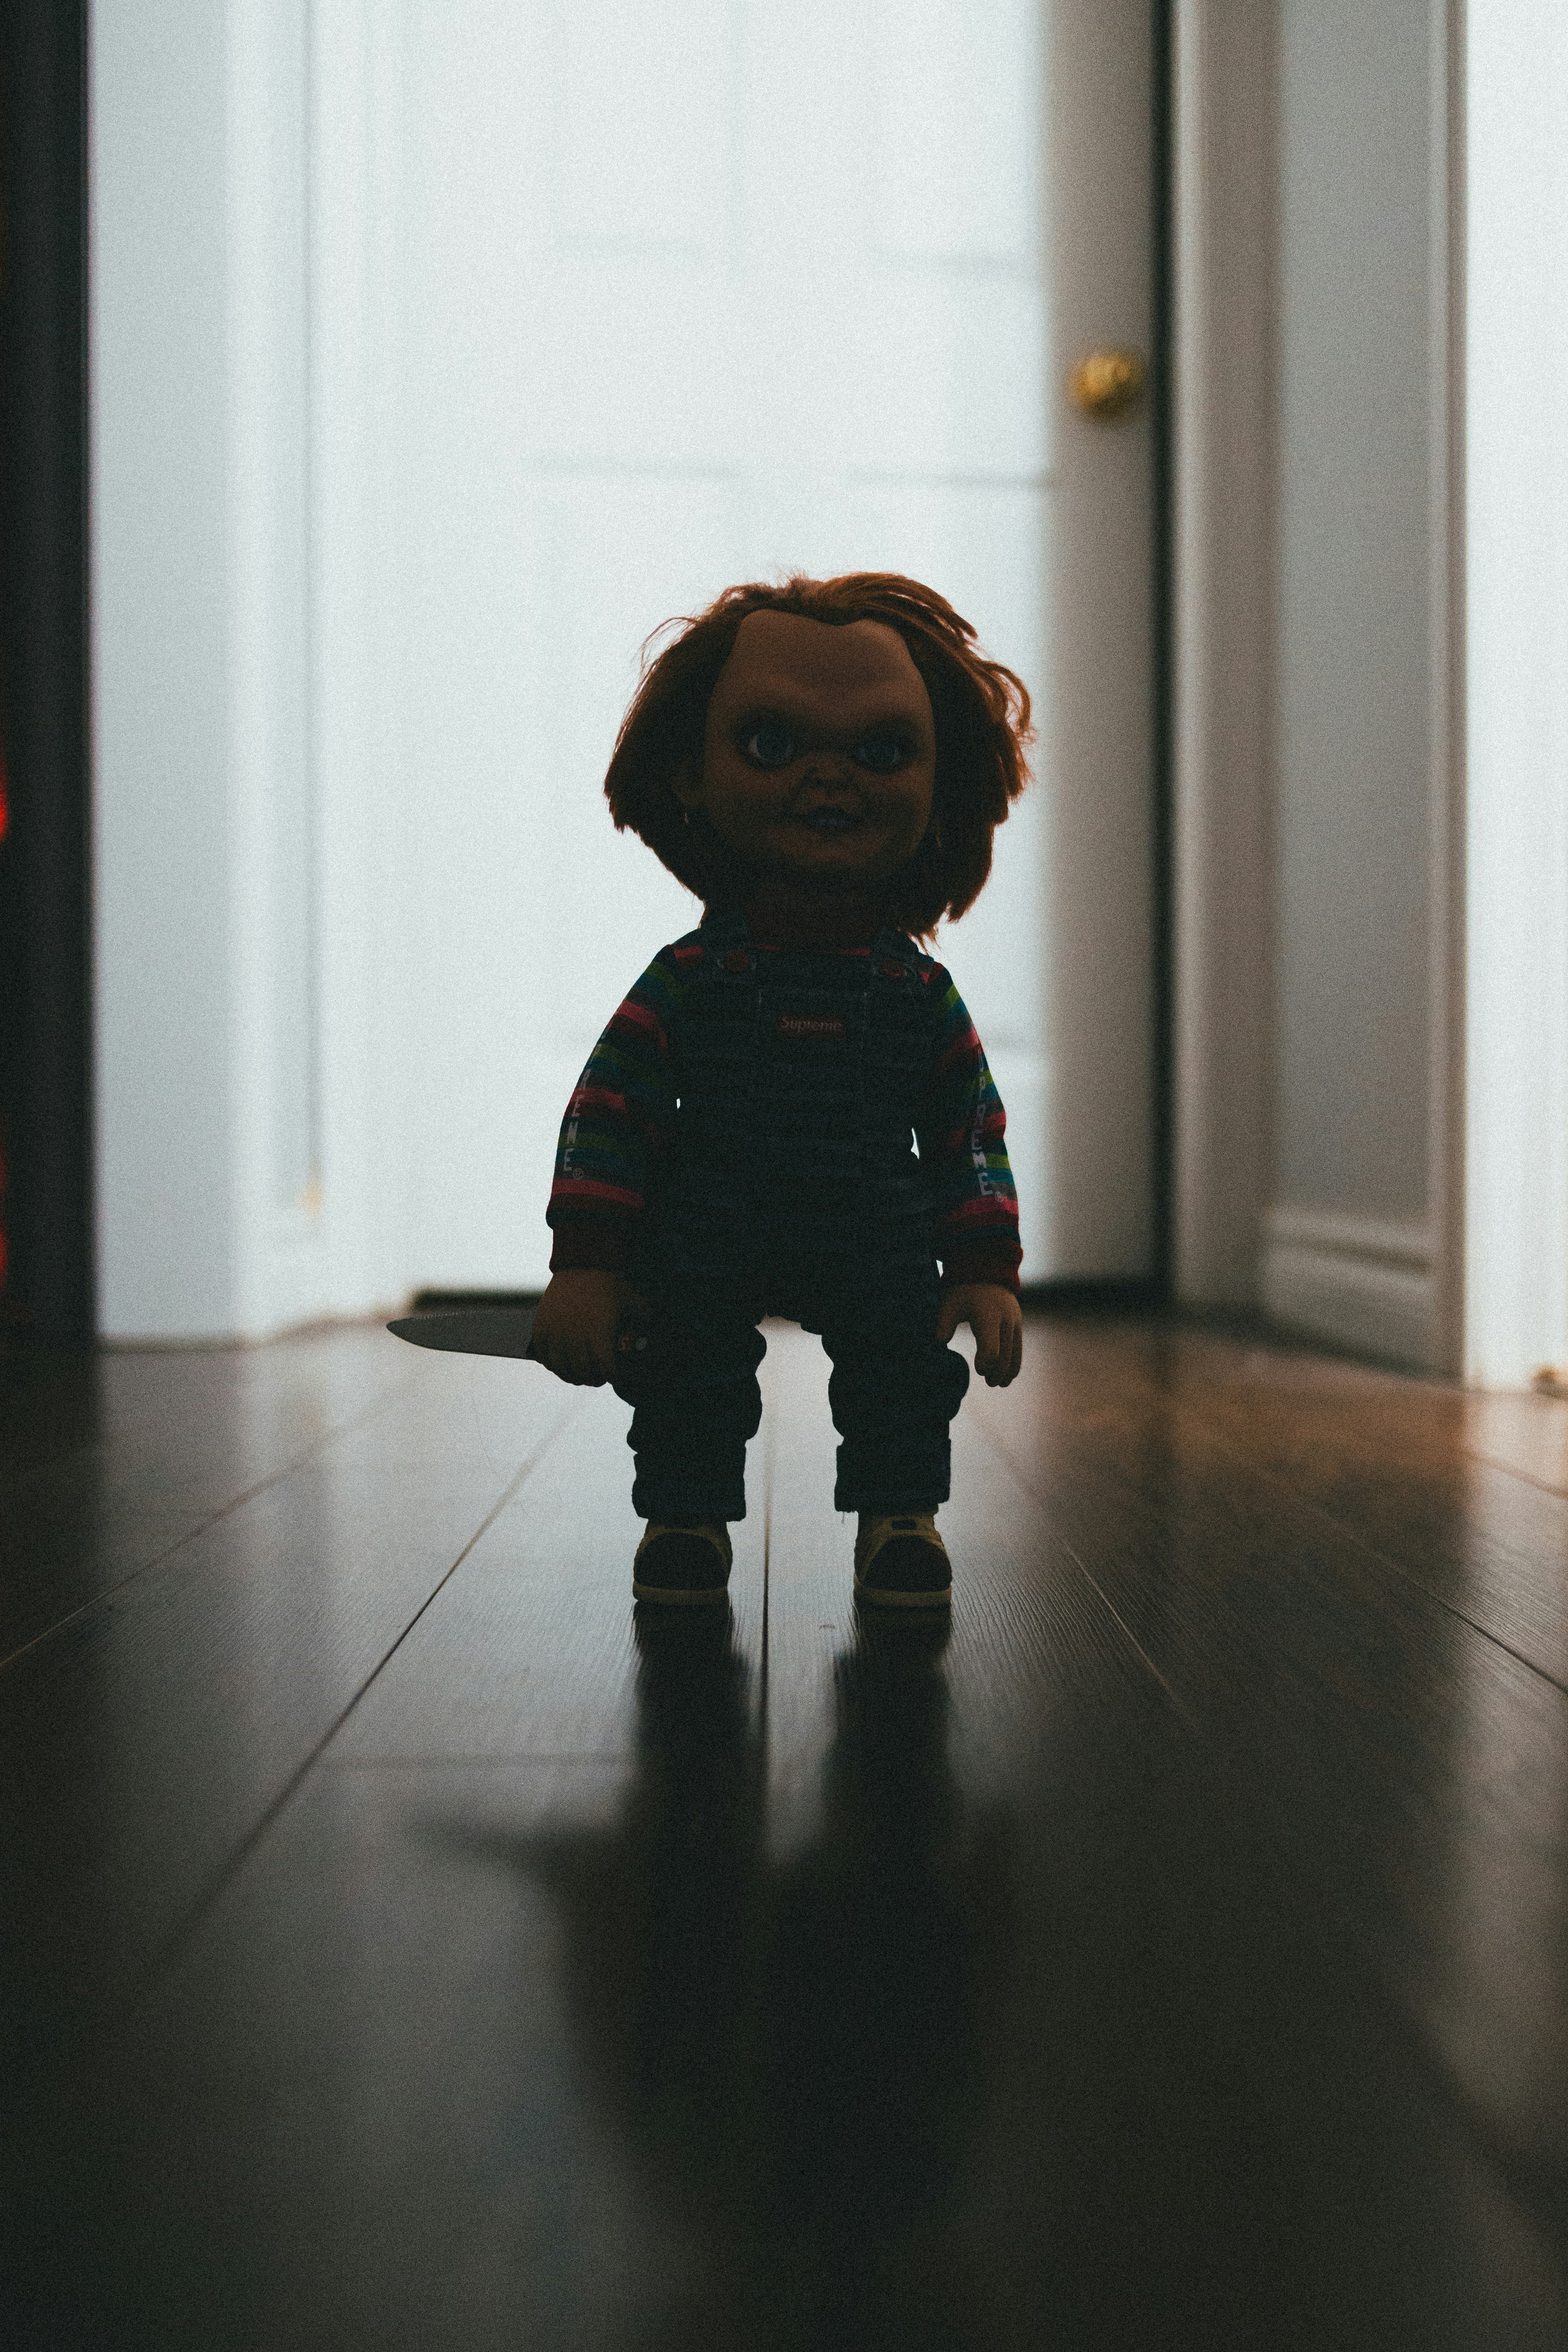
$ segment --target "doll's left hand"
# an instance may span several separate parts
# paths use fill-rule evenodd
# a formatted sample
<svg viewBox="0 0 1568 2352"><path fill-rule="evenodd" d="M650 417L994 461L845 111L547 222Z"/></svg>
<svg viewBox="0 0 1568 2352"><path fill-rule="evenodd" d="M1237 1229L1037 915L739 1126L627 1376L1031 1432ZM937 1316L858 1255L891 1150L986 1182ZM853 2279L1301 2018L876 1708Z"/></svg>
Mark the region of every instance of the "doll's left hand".
<svg viewBox="0 0 1568 2352"><path fill-rule="evenodd" d="M1022 1317L1018 1297L1008 1288L993 1283L955 1284L942 1291L935 1336L942 1344L951 1339L960 1324L968 1323L976 1339L975 1369L990 1386L1009 1385L1021 1368Z"/></svg>

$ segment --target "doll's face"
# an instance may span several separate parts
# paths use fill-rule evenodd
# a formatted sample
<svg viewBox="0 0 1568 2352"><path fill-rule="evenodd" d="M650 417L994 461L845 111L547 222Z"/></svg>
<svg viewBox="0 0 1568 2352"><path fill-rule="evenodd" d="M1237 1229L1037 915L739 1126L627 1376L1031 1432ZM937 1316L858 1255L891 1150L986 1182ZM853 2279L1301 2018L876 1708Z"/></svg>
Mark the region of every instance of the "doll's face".
<svg viewBox="0 0 1568 2352"><path fill-rule="evenodd" d="M921 845L931 822L935 778L935 730L929 693L900 634L887 624L867 620L838 625L766 609L746 616L712 694L707 716L701 777L683 772L674 785L680 801L704 815L729 848L758 874L815 892L853 891L884 882L906 866Z"/></svg>

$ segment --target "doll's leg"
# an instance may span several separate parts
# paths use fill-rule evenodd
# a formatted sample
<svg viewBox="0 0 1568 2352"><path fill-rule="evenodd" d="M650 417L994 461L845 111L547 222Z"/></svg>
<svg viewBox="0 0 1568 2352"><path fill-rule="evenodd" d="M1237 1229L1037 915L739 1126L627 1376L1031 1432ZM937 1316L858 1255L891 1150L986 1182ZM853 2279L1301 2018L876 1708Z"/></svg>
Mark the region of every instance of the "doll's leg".
<svg viewBox="0 0 1568 2352"><path fill-rule="evenodd" d="M969 1370L963 1358L934 1339L939 1293L933 1271L892 1277L826 1305L822 1318L824 1346L833 1364L828 1400L839 1437L835 1501L837 1509L868 1515L931 1511L950 1495L950 1424L968 1387Z"/></svg>
<svg viewBox="0 0 1568 2352"><path fill-rule="evenodd" d="M855 1551L855 1590L858 1601L907 1609L944 1609L952 1595L952 1567L935 1523L935 1510L950 1493L949 1425L968 1384L968 1368L963 1358L934 1339L938 1294L933 1272L922 1270L879 1285L876 1294L845 1301L824 1318L824 1343L835 1365L828 1388L834 1418L841 1434L835 1499L838 1507L859 1515Z"/></svg>
<svg viewBox="0 0 1568 2352"><path fill-rule="evenodd" d="M651 1303L647 1347L638 1360L636 1408L627 1438L636 1460L633 1507L646 1520L679 1525L717 1524L745 1517L744 1464L746 1444L759 1425L762 1407L756 1371L766 1349L759 1329L760 1304L737 1289L693 1289L662 1286Z"/></svg>

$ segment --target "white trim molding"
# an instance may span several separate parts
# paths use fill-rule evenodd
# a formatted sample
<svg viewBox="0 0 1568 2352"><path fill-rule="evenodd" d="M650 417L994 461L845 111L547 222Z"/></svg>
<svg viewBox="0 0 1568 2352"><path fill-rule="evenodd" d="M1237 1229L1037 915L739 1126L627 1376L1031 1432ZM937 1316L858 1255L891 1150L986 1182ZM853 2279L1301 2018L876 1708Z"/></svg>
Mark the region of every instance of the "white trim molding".
<svg viewBox="0 0 1568 2352"><path fill-rule="evenodd" d="M1262 1305L1279 1325L1421 1370L1436 1368L1440 1348L1438 1273L1440 1254L1433 1229L1426 1223L1335 1214L1299 1208L1275 1207L1264 1220Z"/></svg>

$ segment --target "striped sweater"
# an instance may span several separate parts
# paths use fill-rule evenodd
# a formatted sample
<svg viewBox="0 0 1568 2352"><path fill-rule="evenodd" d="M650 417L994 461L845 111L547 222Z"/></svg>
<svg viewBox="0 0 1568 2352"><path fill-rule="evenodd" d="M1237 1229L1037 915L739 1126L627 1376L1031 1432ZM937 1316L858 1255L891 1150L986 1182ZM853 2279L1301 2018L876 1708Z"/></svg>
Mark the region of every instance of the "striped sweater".
<svg viewBox="0 0 1568 2352"><path fill-rule="evenodd" d="M551 1267L627 1271L654 1163L676 1110L679 1076L674 1048L681 1002L700 960L701 946L695 933L661 950L627 995L595 1047L567 1108L559 1141L548 1219L554 1234ZM921 1160L931 1182L935 1218L933 1247L947 1284L990 1281L1017 1291L1020 1256L1016 1200L1005 1143L1005 1116L973 1024L947 971L921 953L912 959L917 976L935 1002L934 1048L925 1108L914 1129ZM760 956L790 952L762 946ZM842 950L867 956L868 948Z"/></svg>

